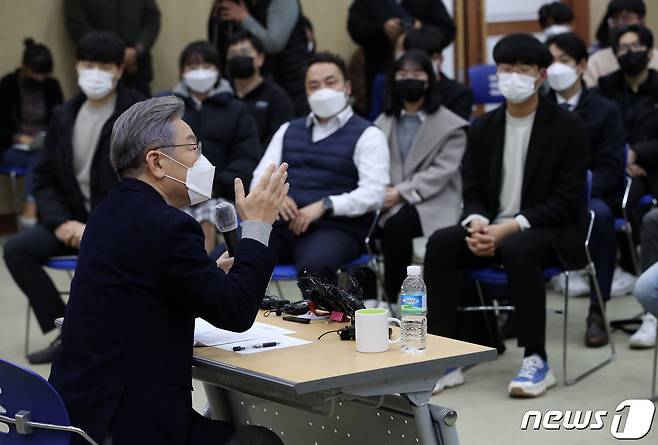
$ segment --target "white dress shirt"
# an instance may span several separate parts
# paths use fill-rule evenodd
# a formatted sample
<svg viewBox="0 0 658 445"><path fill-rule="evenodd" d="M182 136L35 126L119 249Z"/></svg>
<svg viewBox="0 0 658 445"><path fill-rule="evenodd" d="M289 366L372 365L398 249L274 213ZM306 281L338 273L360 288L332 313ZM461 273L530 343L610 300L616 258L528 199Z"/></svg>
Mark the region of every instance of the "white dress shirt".
<svg viewBox="0 0 658 445"><path fill-rule="evenodd" d="M353 161L358 171L359 178L357 188L349 192L338 195L329 196L333 205L333 215L338 216L356 217L378 209L383 205L386 187L390 182L389 171L390 165L388 144L385 136L381 130L374 126L370 126L363 133L357 141L353 156ZM307 118L306 127L312 127L312 133L311 138L314 143L326 138L342 128L354 114L349 106L325 123L320 123L312 113ZM278 165L282 162L283 142L284 136L290 124L286 122L277 130L260 162L254 172L251 184L252 188L258 182L268 165L273 163Z"/></svg>
<svg viewBox="0 0 658 445"><path fill-rule="evenodd" d="M556 91L556 95L557 103L560 105L567 103L569 107L568 106L568 111L575 111L582 93L582 91L580 91L569 99L568 100L563 97L558 93Z"/></svg>

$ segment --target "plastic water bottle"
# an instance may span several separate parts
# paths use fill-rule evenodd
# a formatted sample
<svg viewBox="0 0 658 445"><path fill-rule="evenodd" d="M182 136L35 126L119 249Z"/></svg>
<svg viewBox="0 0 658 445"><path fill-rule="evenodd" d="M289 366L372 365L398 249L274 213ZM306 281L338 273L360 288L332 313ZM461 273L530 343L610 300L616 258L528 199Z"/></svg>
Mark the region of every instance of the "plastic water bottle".
<svg viewBox="0 0 658 445"><path fill-rule="evenodd" d="M413 353L425 351L426 347L427 327L427 315L426 287L421 275L421 270L420 266L407 266L407 276L402 285L401 290L400 303L401 323L402 327L401 332L401 342L403 351Z"/></svg>

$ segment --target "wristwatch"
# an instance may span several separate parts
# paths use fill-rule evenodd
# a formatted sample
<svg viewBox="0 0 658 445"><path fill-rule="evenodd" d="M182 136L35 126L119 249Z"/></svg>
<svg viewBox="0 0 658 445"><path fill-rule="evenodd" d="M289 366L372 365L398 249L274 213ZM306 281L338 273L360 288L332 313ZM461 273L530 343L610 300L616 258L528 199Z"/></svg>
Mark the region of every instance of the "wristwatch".
<svg viewBox="0 0 658 445"><path fill-rule="evenodd" d="M323 207L325 211L324 216L330 217L334 215L333 214L334 209L332 200L328 197L324 197L321 201Z"/></svg>

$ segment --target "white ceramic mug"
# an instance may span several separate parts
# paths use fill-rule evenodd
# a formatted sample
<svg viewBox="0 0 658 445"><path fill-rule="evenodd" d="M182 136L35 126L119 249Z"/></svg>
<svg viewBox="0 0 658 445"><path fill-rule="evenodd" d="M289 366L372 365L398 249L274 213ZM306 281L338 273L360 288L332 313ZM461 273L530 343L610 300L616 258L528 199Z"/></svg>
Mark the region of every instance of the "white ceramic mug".
<svg viewBox="0 0 658 445"><path fill-rule="evenodd" d="M370 309L361 309L356 311L355 316L356 350L360 352L370 353L383 352L388 350L390 344L400 342L400 337L394 340L389 340L388 327L389 323L395 323L401 328L401 323L399 319L388 317L388 310L381 308L372 308Z"/></svg>

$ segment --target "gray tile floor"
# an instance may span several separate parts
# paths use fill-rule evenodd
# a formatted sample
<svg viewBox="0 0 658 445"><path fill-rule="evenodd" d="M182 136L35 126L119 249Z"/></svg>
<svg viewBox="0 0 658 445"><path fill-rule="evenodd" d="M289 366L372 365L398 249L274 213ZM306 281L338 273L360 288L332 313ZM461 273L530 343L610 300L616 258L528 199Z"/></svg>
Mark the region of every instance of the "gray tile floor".
<svg viewBox="0 0 658 445"><path fill-rule="evenodd" d="M516 372L522 358L521 352L512 341L508 343L508 351L494 362L477 366L466 372L466 385L448 390L433 398L432 403L457 409L459 416L458 424L461 442L465 444L505 444L530 443L534 445L559 443L563 445L616 443L609 432L613 414L618 403L626 399L647 397L650 389L652 350L636 351L628 349L628 335L617 332L613 336L618 348L617 361L574 386L566 387L561 384L542 397L528 400L509 399L506 393L507 384ZM23 354L26 308L26 300L15 285L2 262L0 266L0 358L26 365ZM609 414L601 431L520 431L521 418L526 410L538 410L545 412L552 409L563 410L607 410ZM573 370L583 369L605 354L605 350L587 350L582 342L588 299L572 299L570 306L570 364ZM562 319L560 315L548 315L548 355L557 377L561 379L561 357ZM611 301L608 312L613 319L630 317L639 313L639 307L631 295ZM46 346L54 335L42 336L33 322L31 350ZM634 443L651 444L658 443L658 414L654 419L654 427L647 437ZM194 405L199 410L205 405L205 398L201 386L195 382ZM56 283L63 288L69 284L65 273L53 272ZM549 293L549 306L561 307L563 297ZM35 366L35 370L44 376L48 375L50 366ZM295 287L284 285L284 292L293 292Z"/></svg>

